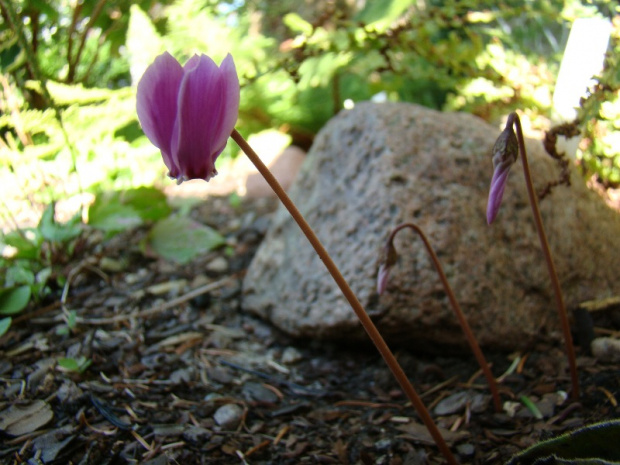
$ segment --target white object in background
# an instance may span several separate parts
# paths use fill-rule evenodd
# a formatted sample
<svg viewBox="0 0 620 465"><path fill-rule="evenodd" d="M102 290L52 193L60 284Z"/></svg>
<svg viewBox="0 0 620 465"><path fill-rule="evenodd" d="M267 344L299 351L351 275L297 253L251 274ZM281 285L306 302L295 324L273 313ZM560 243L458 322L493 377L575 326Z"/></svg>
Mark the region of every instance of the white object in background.
<svg viewBox="0 0 620 465"><path fill-rule="evenodd" d="M553 102L555 115L554 120L558 122L569 122L574 120L577 115L576 109L579 105L581 98L586 95L586 91L594 82L593 77L602 70L605 54L608 44L611 31L611 24L609 20L597 18L579 18L573 23L560 68L553 97ZM567 140L563 137L558 137L558 152L564 152L571 157L575 156L580 137L578 136Z"/></svg>

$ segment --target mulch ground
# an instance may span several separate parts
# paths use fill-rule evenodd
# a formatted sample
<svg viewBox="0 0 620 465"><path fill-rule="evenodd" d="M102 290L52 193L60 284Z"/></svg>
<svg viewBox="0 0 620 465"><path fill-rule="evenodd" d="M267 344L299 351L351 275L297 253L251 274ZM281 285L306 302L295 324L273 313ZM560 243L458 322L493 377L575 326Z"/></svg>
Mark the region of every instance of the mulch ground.
<svg viewBox="0 0 620 465"><path fill-rule="evenodd" d="M139 246L147 230L128 231L106 241L94 233L78 246L73 257L58 257L58 272L67 277L67 285L16 318L12 327L0 341L0 462L8 464L122 464L126 463L181 464L436 464L444 462L423 426L373 347L291 339L269 325L242 311L242 277L267 228L274 200L248 200L235 208L224 198L213 198L192 213L194 218L214 227L228 238L228 246L181 266L144 255ZM561 341L543 337L530 350L512 354L485 352L499 378L505 410L496 414L475 361L465 349L461 354L413 353L398 347L393 348L461 463L501 464L514 453L540 440L591 422L618 417L617 397L620 393L619 365L600 363L578 347L582 396L578 403L564 395L570 386ZM619 324L607 315L603 332L618 330ZM522 395L538 406L538 413L524 406Z"/></svg>

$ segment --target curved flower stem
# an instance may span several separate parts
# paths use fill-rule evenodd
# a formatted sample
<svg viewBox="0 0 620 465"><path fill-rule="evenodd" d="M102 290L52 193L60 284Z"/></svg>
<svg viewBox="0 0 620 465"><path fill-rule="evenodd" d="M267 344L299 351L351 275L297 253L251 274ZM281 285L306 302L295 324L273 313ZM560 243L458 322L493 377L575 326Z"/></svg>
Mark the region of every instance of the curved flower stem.
<svg viewBox="0 0 620 465"><path fill-rule="evenodd" d="M420 227L413 223L408 222L396 226L388 238L387 243L392 244L397 233L404 228L409 228L416 232L423 242L437 272L461 327L480 367L486 378L493 399L494 407L496 412L502 412L502 407L496 381L474 335L458 302L444 272L441 264L435 252L428 239Z"/></svg>
<svg viewBox="0 0 620 465"><path fill-rule="evenodd" d="M576 359L567 312L563 298L561 288L543 225L538 203L531 176L520 119L517 113L513 112L509 116L506 124L506 128L510 128L515 124L518 141L519 149L522 155L522 161L527 190L541 246L547 266L555 296L556 306L558 311L564 337L565 344L565 348L568 360L572 384L572 396L576 401L579 397L579 383L576 364Z"/></svg>
<svg viewBox="0 0 620 465"><path fill-rule="evenodd" d="M320 241L300 212L273 175L237 130L233 130L231 136L256 167L294 219L321 259L352 308L366 332L384 359L392 373L411 402L448 464L457 465L457 461L450 451L444 439L425 406L378 330L370 318Z"/></svg>

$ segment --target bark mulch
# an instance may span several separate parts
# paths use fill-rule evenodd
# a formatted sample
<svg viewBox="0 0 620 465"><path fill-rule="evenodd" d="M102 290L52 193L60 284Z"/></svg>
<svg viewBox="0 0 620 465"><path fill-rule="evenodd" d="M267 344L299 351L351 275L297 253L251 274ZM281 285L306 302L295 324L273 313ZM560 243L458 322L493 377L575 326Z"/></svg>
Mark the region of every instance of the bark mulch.
<svg viewBox="0 0 620 465"><path fill-rule="evenodd" d="M437 464L443 462L428 434L375 350L368 345L292 340L264 322L241 311L241 279L266 230L274 200L248 200L233 208L226 198L213 198L192 212L194 218L212 226L227 237L228 246L180 266L144 254L139 247L147 229L125 232L105 241L94 232L57 271L67 277L67 285L16 318L10 331L0 339L0 462L8 464L122 464L126 463L175 464ZM499 380L506 410L495 414L487 390L473 357L465 350L460 354L442 354L438 348L415 354L396 346L395 351L462 464L501 464L514 453L538 441L588 423L618 417L617 396L620 390L618 365L600 363L578 347L582 397L574 403L564 393L570 386L562 344L556 336L543 335L528 351L510 354L485 351ZM618 308L596 313L594 332L618 334ZM538 409L526 408L528 398Z"/></svg>

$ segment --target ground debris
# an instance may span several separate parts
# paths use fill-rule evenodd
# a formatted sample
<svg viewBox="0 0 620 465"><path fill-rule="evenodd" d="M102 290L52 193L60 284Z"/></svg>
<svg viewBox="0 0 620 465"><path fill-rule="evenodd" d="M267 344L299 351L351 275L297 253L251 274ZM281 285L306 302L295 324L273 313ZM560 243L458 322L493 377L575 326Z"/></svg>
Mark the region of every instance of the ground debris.
<svg viewBox="0 0 620 465"><path fill-rule="evenodd" d="M105 269L106 280L96 273L77 274L64 302L75 314L75 325L69 329L60 305L48 304L18 317L0 342L0 463L22 463L38 458L45 463L125 463L296 464L303 463L372 464L437 464L442 462L425 428L373 348L362 343L350 348L320 341L294 341L263 322L241 311L241 278L267 227L256 228L257 218L268 219L275 203L245 203L233 209L225 199L212 199L191 214L196 220L206 219L229 239L229 247L208 253L181 267L126 250L138 246L146 231L138 230L96 244L97 257L107 257L107 262L78 256L66 269L78 269L80 263L92 263ZM619 366L580 354L583 395L580 403L570 403L561 389L568 389L564 358L557 341L548 340L524 354L487 354L500 383L502 399L511 409L499 414L493 412L486 387L476 378L477 364L469 354L428 357L399 349L399 357L462 464L502 463L514 453L546 437L584 424L618 416ZM57 363L62 359L91 362L82 371ZM520 399L525 396L543 416L538 419Z"/></svg>

